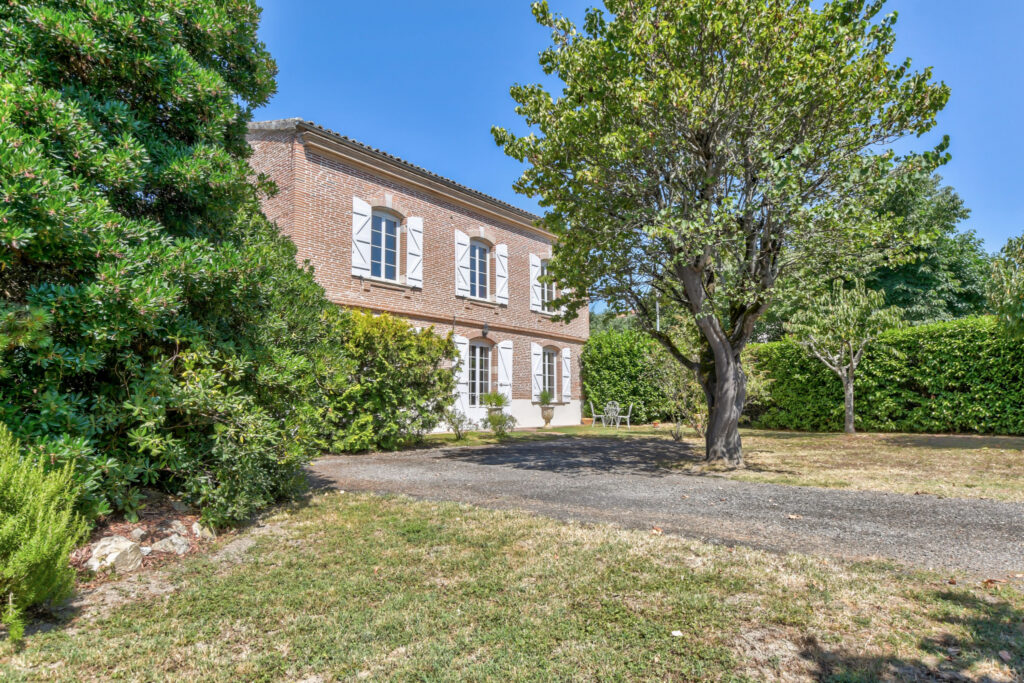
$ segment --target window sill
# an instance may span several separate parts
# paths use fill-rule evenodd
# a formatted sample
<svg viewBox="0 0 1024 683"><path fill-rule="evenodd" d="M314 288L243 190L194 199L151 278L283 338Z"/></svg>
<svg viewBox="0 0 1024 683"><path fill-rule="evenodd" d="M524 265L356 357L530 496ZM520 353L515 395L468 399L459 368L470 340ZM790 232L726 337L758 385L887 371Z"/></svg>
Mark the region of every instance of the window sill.
<svg viewBox="0 0 1024 683"><path fill-rule="evenodd" d="M481 305L483 306L496 308L504 306L503 304L499 304L495 299L486 299L470 296L458 295L459 298L468 303Z"/></svg>
<svg viewBox="0 0 1024 683"><path fill-rule="evenodd" d="M423 288L410 285L402 281L391 280L369 276L363 276L358 278L363 282L371 285L399 291L415 291Z"/></svg>

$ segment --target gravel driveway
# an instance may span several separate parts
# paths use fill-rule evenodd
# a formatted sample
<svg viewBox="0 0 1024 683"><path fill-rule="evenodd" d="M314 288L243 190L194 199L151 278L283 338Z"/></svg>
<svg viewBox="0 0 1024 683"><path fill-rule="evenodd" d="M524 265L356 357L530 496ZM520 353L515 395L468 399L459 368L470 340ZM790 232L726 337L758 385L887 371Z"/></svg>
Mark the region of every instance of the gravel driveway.
<svg viewBox="0 0 1024 683"><path fill-rule="evenodd" d="M751 483L682 473L669 467L676 457L675 443L665 440L564 437L553 441L515 442L507 445L322 458L311 465L314 484L344 489L407 494L419 498L457 501L496 508L523 509L559 519L611 523L634 528L661 527L665 532L718 543L747 545L772 550L823 554L854 558L889 558L927 568L964 571L993 578L1024 572L1024 504L988 501Z"/></svg>

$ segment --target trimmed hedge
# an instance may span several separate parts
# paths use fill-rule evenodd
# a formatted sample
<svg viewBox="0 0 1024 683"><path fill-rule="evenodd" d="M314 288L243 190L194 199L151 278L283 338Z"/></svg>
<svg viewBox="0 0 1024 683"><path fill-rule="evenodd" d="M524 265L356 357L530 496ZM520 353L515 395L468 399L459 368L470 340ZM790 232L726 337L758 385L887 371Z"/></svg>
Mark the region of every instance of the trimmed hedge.
<svg viewBox="0 0 1024 683"><path fill-rule="evenodd" d="M664 362L664 357L656 342L642 332L630 329L620 330L609 329L591 336L584 347L581 356L581 374L584 398L583 415L591 416L590 401L599 412L607 401L618 401L624 413L633 404L632 422L637 425L665 418L669 410L664 388L659 381L661 373L660 364Z"/></svg>
<svg viewBox="0 0 1024 683"><path fill-rule="evenodd" d="M1024 434L1024 345L1008 336L995 318L988 315L889 331L866 350L855 381L857 428L870 431L949 433ZM843 394L840 379L791 340L750 346L748 360L767 381L762 398L750 405L758 427L807 431L840 431L843 423Z"/></svg>

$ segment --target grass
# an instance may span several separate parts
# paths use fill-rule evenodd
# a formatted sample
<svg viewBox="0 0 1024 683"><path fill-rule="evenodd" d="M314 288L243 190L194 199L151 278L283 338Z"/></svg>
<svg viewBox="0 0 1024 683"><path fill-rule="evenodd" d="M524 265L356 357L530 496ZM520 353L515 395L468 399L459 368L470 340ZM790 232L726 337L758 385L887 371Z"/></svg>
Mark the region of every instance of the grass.
<svg viewBox="0 0 1024 683"><path fill-rule="evenodd" d="M93 620L82 619L29 637L21 649L0 641L0 679L323 680L371 678L381 680L766 680L785 676L842 681L908 678L928 670L956 671L985 680L1009 680L1024 671L1024 595L1006 584L949 583L948 577L914 572L879 563L853 563L717 546L606 526L566 524L524 514L374 495L331 493L286 510L268 521L273 533L258 535L241 562L218 561L216 555L194 558L169 571L174 593L125 604ZM218 541L235 545L247 537Z"/></svg>
<svg viewBox="0 0 1024 683"><path fill-rule="evenodd" d="M745 468L731 471L701 462L704 451L703 441L691 433L685 438L675 467L747 481L794 485L886 491L907 494L926 493L948 497L983 498L1024 502L1024 437L863 433L854 435L753 430L742 430ZM648 425L630 430L584 426L555 429L559 433L622 438L670 438L668 426L656 430Z"/></svg>

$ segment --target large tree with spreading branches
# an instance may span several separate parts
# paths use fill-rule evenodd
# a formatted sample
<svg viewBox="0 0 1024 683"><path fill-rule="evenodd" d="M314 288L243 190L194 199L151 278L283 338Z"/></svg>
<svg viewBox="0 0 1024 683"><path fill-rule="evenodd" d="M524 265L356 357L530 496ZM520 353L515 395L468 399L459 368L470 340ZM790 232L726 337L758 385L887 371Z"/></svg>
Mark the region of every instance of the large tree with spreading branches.
<svg viewBox="0 0 1024 683"><path fill-rule="evenodd" d="M559 237L549 273L558 282L568 317L595 297L637 313L638 322L699 379L708 403L707 458L743 463L738 421L745 399L745 378L739 356L780 283L802 272L842 272L844 261L873 251L891 257L912 243L900 222L878 217L871 198L911 176L931 170L945 159L945 143L924 154L898 158L886 148L896 139L929 131L948 98L948 88L933 81L931 71L891 62L896 15L882 16L882 1L834 0L816 8L809 0L606 0L606 10L588 10L582 30L540 1L532 6L537 22L552 29L553 44L539 56L544 72L563 81L560 93L552 94L540 85L517 85L510 91L532 132L524 136L496 127L493 135L509 156L529 163L515 189L539 199L546 211L541 223ZM691 329L690 318L699 332L698 352L666 330Z"/></svg>

